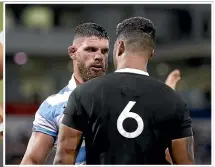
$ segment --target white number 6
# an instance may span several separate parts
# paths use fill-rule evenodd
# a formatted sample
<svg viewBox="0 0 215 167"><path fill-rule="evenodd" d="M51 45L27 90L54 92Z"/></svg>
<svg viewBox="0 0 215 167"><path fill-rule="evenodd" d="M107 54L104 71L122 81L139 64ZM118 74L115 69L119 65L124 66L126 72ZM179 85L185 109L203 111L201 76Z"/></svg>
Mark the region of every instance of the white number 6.
<svg viewBox="0 0 215 167"><path fill-rule="evenodd" d="M130 111L135 104L137 102L133 101L129 101L125 108L124 108L122 112L118 118L117 123L117 128L120 134L125 137L128 138L134 138L140 135L142 132L144 128L144 124L142 118L137 114L133 112L130 112ZM132 118L136 120L134 121L136 121L138 125L137 129L133 132L128 132L124 130L123 125L123 121L127 118Z"/></svg>

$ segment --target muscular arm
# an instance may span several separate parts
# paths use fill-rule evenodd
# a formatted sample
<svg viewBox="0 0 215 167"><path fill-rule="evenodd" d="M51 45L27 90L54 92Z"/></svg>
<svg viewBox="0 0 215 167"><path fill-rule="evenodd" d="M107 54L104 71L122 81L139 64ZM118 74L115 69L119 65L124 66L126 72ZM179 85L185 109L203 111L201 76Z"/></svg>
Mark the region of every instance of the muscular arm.
<svg viewBox="0 0 215 167"><path fill-rule="evenodd" d="M180 96L178 96L178 101L177 101L175 114L173 118L172 128L170 128L170 131L171 143L169 147L173 163L176 164L186 165L195 164L194 155L194 140L192 126L192 119L191 119L189 110L187 104L182 100Z"/></svg>
<svg viewBox="0 0 215 167"><path fill-rule="evenodd" d="M21 165L31 165L44 164L49 153L53 147L54 142L54 138L53 137L43 133L39 132L33 132L31 137L29 141L27 149L21 163Z"/></svg>
<svg viewBox="0 0 215 167"><path fill-rule="evenodd" d="M195 164L194 153L194 140L192 135L191 137L187 137L179 139L172 140L171 148L172 158L174 160L174 164L178 164L185 165Z"/></svg>
<svg viewBox="0 0 215 167"><path fill-rule="evenodd" d="M58 165L59 164L75 164L76 157L79 150L79 146L81 141L82 132L79 131L62 124L60 126L58 144L56 155L55 157L54 164Z"/></svg>
<svg viewBox="0 0 215 167"><path fill-rule="evenodd" d="M72 93L69 98L66 109L64 111L64 116L59 128L58 143L57 150L54 162L54 164L75 164L75 160L77 156L77 154L80 148L80 145L82 141L83 123L84 125L86 121L82 121L82 110L80 106L80 102L78 99L77 101L77 96L75 95L77 91L77 87ZM76 102L78 101L78 105Z"/></svg>
<svg viewBox="0 0 215 167"><path fill-rule="evenodd" d="M32 134L28 144L26 152L21 163L22 165L26 165L31 164L31 165L44 164L46 160L49 153L53 147L58 132L57 125L55 117L53 117L55 111L57 110L55 106L51 105L47 98L40 106L35 115L35 118L33 122Z"/></svg>

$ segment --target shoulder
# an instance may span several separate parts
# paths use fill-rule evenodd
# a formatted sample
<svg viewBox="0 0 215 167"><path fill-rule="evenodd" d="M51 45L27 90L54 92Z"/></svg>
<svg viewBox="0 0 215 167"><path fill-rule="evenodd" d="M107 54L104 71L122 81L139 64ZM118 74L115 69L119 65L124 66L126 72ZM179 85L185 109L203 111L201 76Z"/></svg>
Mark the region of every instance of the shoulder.
<svg viewBox="0 0 215 167"><path fill-rule="evenodd" d="M38 110L37 109L37 114L38 114L43 117L47 119L52 120L56 118L58 116L64 113L63 112L63 111L66 105L70 95L72 91L67 88L69 87L66 87L64 88L56 94L50 96L45 100L43 102L40 106Z"/></svg>

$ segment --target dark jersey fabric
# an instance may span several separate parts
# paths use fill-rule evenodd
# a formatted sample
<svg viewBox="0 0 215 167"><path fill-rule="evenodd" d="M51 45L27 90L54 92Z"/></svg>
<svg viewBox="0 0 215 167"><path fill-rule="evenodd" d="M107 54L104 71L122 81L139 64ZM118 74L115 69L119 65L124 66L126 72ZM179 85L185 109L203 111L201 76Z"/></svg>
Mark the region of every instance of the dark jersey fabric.
<svg viewBox="0 0 215 167"><path fill-rule="evenodd" d="M175 91L164 84L156 80L149 76L133 73L128 73L115 73L91 80L79 86L74 90L69 99L68 104L64 112L64 117L62 123L68 126L83 132L84 139L86 144L86 164L169 164L165 159L165 150L170 144L171 140L188 136L192 136L191 119L186 104ZM117 129L117 123L123 125ZM138 133L132 135L138 128Z"/></svg>

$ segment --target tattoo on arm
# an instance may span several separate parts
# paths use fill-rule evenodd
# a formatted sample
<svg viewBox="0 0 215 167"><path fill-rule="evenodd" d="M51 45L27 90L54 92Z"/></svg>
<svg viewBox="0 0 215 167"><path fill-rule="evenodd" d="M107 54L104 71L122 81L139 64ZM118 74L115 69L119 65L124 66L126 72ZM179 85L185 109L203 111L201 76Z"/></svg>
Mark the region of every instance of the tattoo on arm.
<svg viewBox="0 0 215 167"><path fill-rule="evenodd" d="M186 137L186 144L188 156L189 160L190 160L194 163L195 163L194 154L194 144L193 137Z"/></svg>

